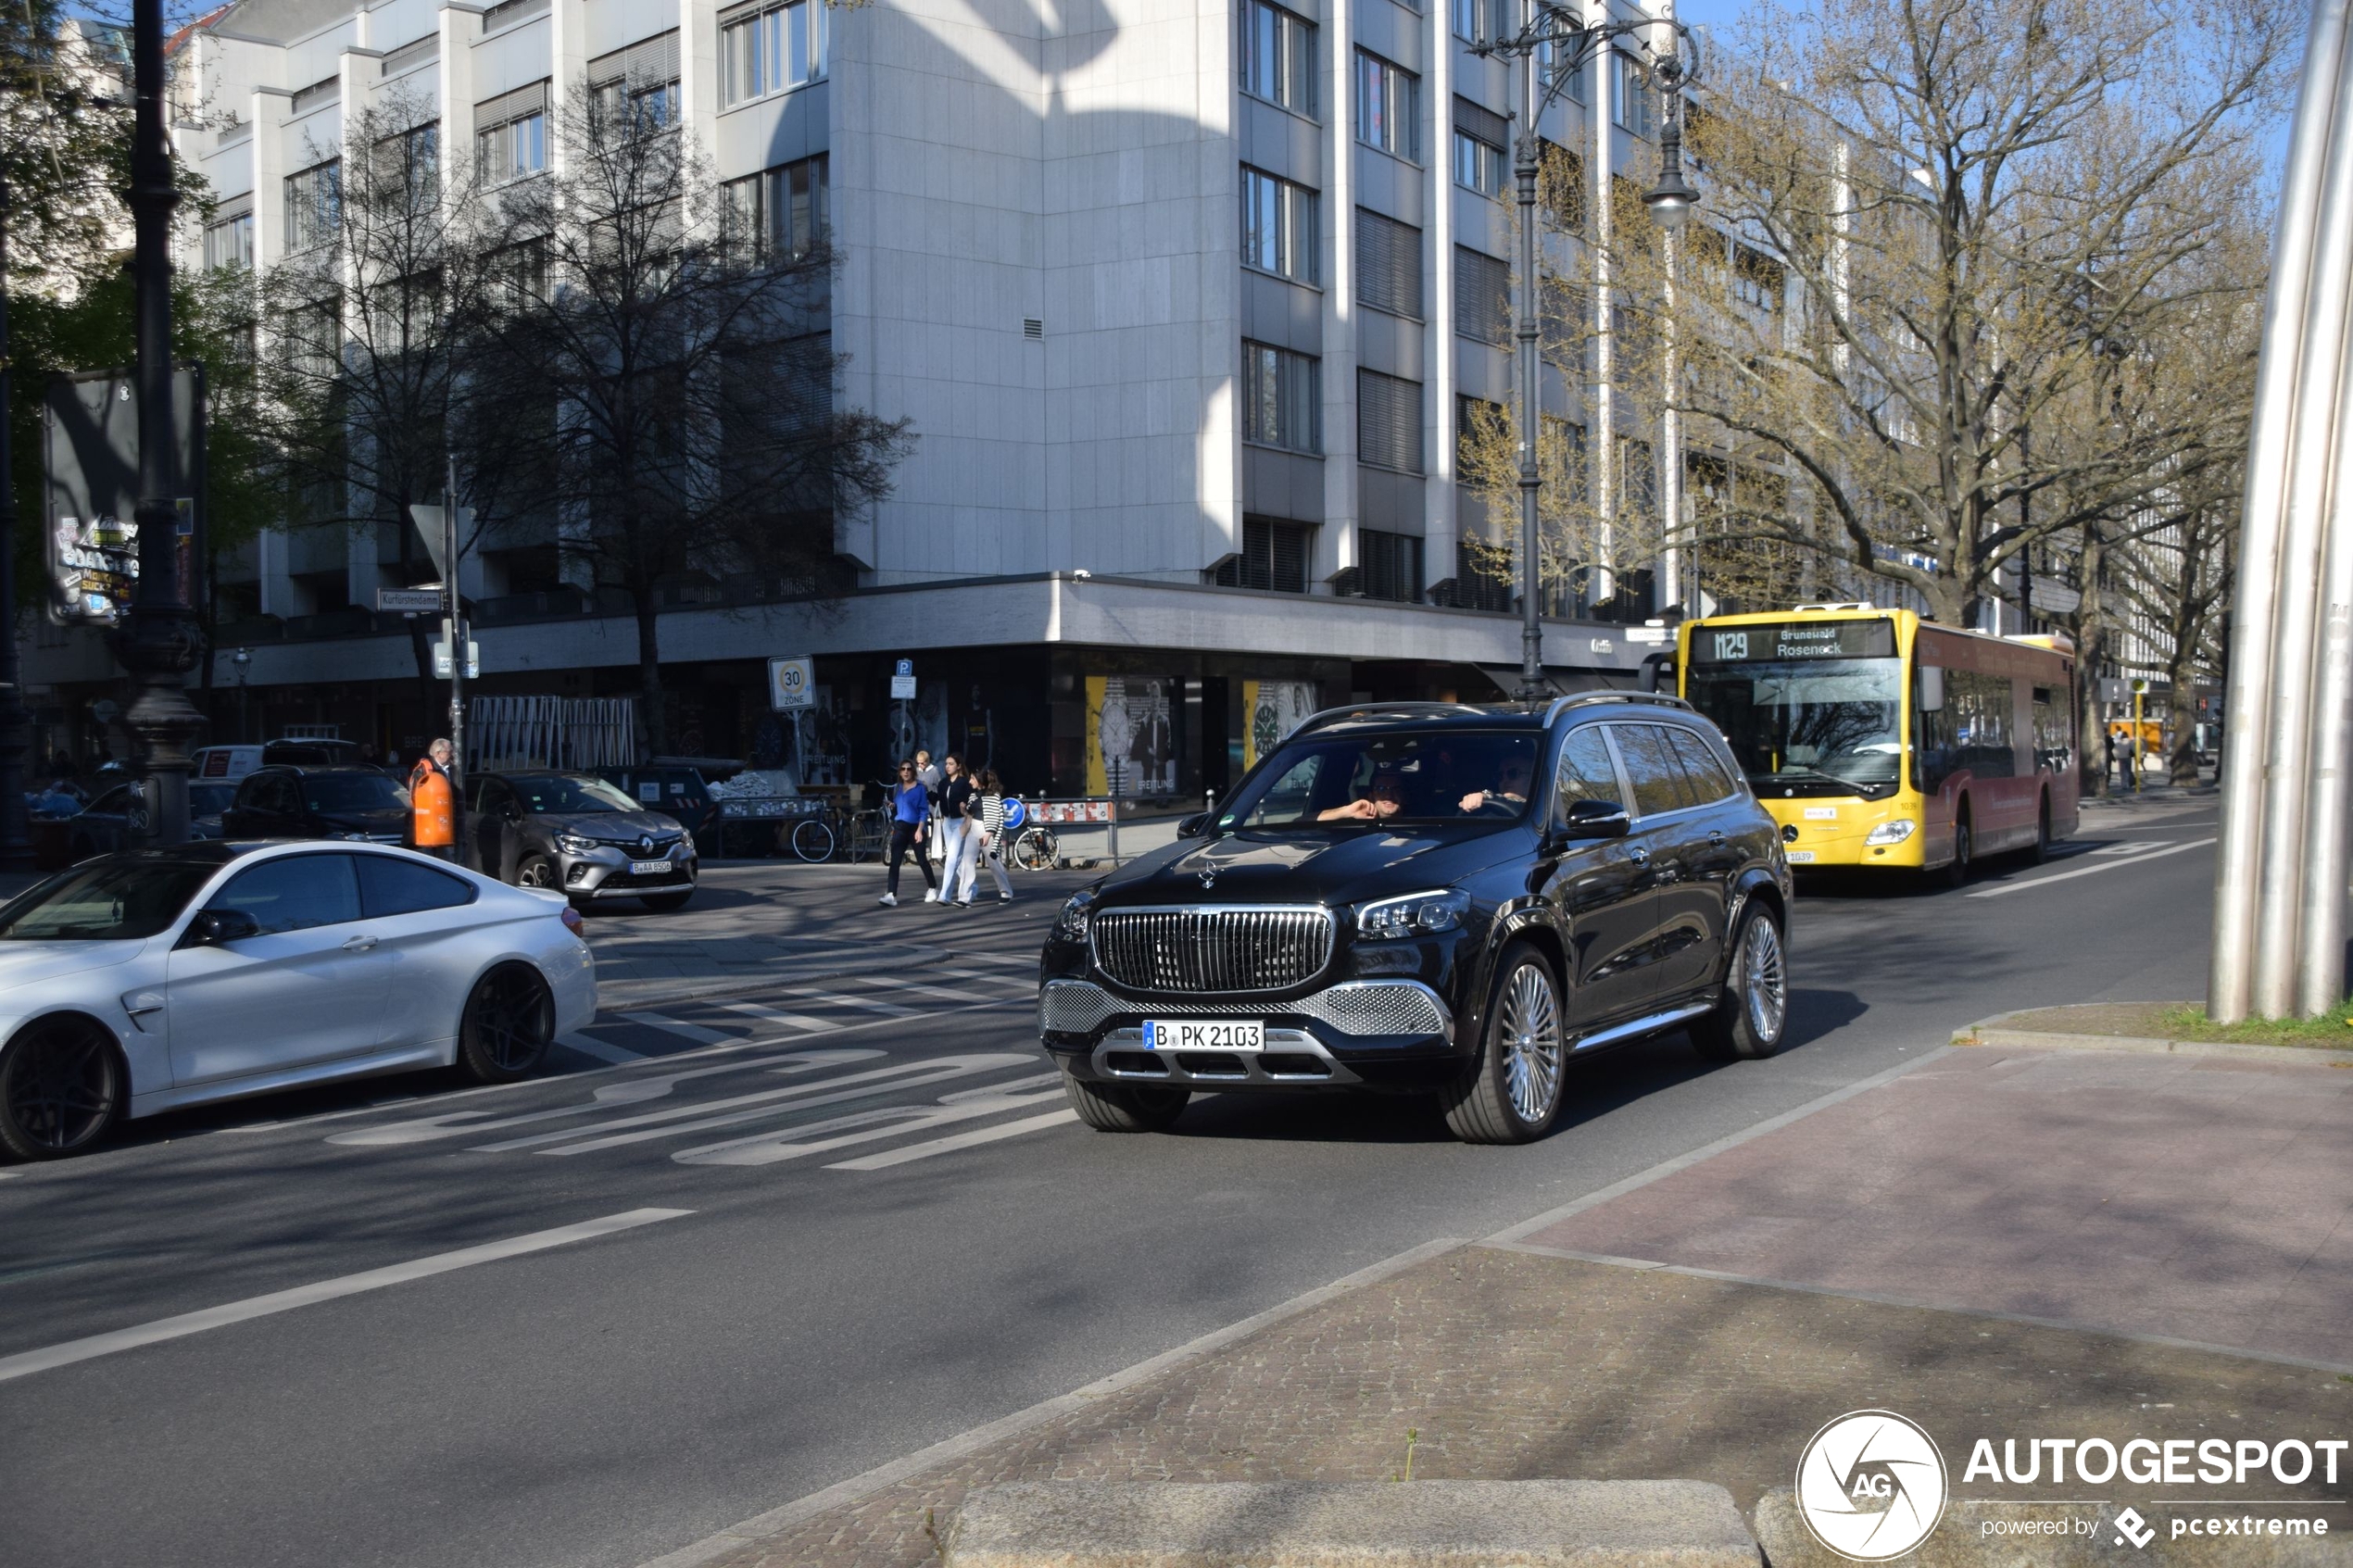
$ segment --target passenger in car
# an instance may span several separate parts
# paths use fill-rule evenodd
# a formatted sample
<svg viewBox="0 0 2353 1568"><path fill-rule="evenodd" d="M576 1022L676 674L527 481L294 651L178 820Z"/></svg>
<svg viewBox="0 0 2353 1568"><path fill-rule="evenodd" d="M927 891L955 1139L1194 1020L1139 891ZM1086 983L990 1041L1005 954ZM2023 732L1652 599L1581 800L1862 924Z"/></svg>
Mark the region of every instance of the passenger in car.
<svg viewBox="0 0 2353 1568"><path fill-rule="evenodd" d="M1323 809L1317 815L1318 822L1348 820L1378 821L1398 815L1403 806L1406 793L1404 780L1396 771L1385 769L1376 773L1367 784L1365 795L1344 805Z"/></svg>
<svg viewBox="0 0 2353 1568"><path fill-rule="evenodd" d="M1532 779L1533 760L1522 754L1506 756L1502 765L1498 783L1492 789L1474 790L1463 796L1458 804L1465 814L1476 813L1488 807L1513 808L1526 805Z"/></svg>

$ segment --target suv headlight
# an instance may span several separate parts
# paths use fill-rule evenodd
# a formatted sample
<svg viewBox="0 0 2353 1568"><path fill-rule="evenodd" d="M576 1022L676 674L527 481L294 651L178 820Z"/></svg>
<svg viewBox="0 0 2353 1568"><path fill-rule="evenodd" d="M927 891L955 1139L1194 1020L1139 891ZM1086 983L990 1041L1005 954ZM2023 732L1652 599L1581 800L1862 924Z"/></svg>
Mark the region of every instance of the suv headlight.
<svg viewBox="0 0 2353 1568"><path fill-rule="evenodd" d="M1367 903L1357 909L1356 927L1359 937L1377 940L1436 934L1459 928L1471 902L1469 894L1457 890L1433 890Z"/></svg>
<svg viewBox="0 0 2353 1568"><path fill-rule="evenodd" d="M603 847L597 840L573 833L559 833L555 838L556 846L561 852L572 855L585 855Z"/></svg>
<svg viewBox="0 0 2353 1568"><path fill-rule="evenodd" d="M1865 840L1866 846L1883 846L1902 843L1910 837L1917 829L1917 824L1911 818L1898 818L1881 823L1870 830Z"/></svg>
<svg viewBox="0 0 2353 1568"><path fill-rule="evenodd" d="M1097 896L1092 889L1082 889L1069 898L1058 915L1054 927L1054 935L1070 940L1084 940L1088 933L1092 906Z"/></svg>

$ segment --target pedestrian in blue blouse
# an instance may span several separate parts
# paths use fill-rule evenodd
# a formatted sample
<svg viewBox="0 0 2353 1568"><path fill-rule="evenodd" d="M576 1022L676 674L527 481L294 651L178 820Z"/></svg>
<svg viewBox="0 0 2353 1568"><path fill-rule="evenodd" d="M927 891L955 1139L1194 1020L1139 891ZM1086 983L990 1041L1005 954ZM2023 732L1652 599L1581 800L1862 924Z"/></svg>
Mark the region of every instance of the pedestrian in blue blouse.
<svg viewBox="0 0 2353 1568"><path fill-rule="evenodd" d="M930 798L912 760L900 764L897 782L891 788L891 819L887 892L879 901L885 907L895 907L901 862L912 851L912 859L936 898L937 886L928 858L924 850Z"/></svg>

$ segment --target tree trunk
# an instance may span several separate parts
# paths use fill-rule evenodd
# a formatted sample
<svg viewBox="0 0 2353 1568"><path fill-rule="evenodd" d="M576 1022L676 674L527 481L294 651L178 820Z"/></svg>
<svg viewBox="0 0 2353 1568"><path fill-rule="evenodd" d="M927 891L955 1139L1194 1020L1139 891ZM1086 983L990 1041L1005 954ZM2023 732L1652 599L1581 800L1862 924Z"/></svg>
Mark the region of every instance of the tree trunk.
<svg viewBox="0 0 2353 1568"><path fill-rule="evenodd" d="M655 589L650 583L630 588L636 622L640 672L640 719L647 738L648 758L668 751L662 687L660 673L658 619Z"/></svg>

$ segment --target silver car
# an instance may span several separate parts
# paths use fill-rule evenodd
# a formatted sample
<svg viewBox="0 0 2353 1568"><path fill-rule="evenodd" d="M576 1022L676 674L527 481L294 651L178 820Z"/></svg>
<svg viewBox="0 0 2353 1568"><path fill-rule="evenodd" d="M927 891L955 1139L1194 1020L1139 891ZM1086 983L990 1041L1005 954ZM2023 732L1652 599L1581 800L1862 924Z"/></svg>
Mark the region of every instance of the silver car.
<svg viewBox="0 0 2353 1568"><path fill-rule="evenodd" d="M666 912L685 906L696 889L698 866L695 841L675 818L646 808L616 786L592 774L552 771L474 773L467 778L468 816L463 830L468 863L517 885L558 890L579 906L618 898L637 898L649 909Z"/></svg>
<svg viewBox="0 0 2353 1568"><path fill-rule="evenodd" d="M553 895L515 888L400 848L313 841L250 844L213 841L103 856L55 875L0 909L0 1148L19 1159L57 1158L88 1149L116 1119L336 1079L457 1064L484 1083L508 1082L535 1071L558 1035L588 1023L598 1005L593 964L575 910Z"/></svg>

